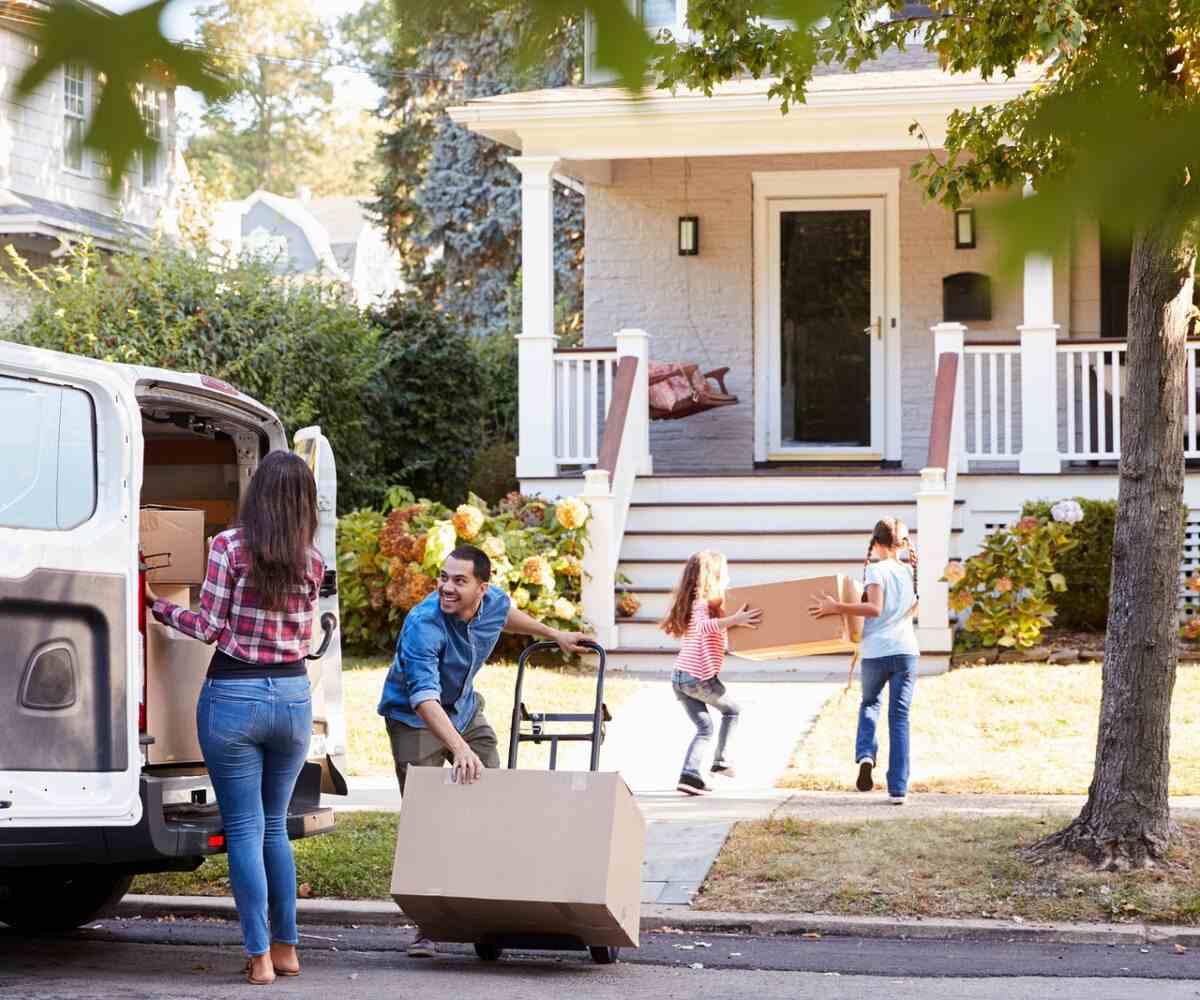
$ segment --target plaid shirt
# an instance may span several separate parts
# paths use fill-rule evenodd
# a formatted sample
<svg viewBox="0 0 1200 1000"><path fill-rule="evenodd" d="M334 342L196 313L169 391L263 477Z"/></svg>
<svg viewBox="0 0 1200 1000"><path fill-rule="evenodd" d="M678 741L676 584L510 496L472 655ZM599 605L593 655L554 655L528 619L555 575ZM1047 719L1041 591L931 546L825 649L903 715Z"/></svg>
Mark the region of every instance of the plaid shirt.
<svg viewBox="0 0 1200 1000"><path fill-rule="evenodd" d="M234 528L217 535L211 545L205 578L199 598L200 612L194 612L161 599L154 601L151 611L157 620L205 643L216 643L217 648L235 659L252 664L269 665L294 662L308 655L313 626L314 608L324 571L324 562L315 547L310 548L309 570L305 589L288 593L283 611L265 610L259 606L259 595L249 584L249 552L243 543L240 528Z"/></svg>

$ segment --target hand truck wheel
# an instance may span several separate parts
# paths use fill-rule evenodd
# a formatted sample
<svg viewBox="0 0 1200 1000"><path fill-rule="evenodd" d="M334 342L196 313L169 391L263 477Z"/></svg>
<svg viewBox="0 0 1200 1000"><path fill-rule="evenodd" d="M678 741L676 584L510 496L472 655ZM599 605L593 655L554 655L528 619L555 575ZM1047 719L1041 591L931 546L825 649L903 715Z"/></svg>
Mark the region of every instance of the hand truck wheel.
<svg viewBox="0 0 1200 1000"><path fill-rule="evenodd" d="M588 950L594 963L600 965L604 965L615 964L618 960L620 950L618 947L606 946L590 946Z"/></svg>
<svg viewBox="0 0 1200 1000"><path fill-rule="evenodd" d="M487 962L493 962L498 960L502 954L502 948L495 944L490 942L475 942L474 947L475 953L480 960Z"/></svg>

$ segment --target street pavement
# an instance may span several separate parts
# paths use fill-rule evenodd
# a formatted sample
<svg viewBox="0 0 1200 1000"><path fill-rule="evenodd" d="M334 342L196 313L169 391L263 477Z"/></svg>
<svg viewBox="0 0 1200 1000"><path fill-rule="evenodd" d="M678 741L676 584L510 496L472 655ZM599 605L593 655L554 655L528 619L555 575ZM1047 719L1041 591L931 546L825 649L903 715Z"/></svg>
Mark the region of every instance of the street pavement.
<svg viewBox="0 0 1200 1000"><path fill-rule="evenodd" d="M1172 946L1011 944L1003 942L953 942L671 934L647 934L639 951L624 951L618 965L598 968L582 956L564 953L513 954L492 965L479 962L467 947L447 946L436 960L410 960L403 951L412 933L407 929L305 926L301 938L303 973L298 979L277 979L270 996L351 1000L396 995L467 1000L533 996L657 1000L692 997L851 1000L894 998L898 1000L1021 1000L1054 996L1055 1000L1171 1000L1200 997L1200 951L1178 952ZM240 978L242 955L237 924L219 920L175 920L101 920L74 934L32 940L0 931L0 996L34 1000L230 998L261 995Z"/></svg>

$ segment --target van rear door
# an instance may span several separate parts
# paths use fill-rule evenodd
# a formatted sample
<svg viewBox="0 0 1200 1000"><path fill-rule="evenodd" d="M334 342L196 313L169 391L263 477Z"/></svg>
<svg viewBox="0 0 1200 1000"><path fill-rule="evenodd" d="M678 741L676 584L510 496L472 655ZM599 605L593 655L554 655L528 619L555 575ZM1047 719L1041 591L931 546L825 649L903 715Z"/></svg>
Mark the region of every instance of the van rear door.
<svg viewBox="0 0 1200 1000"><path fill-rule="evenodd" d="M340 626L335 625L329 645L320 659L310 663L309 675L313 691L314 729L310 758L322 765L322 792L336 794L348 794L345 779L347 738L342 685L342 659ZM295 450L308 464L316 479L318 503L318 526L316 543L326 566L326 577L321 589L318 620L330 613L336 623L338 617L336 531L337 527L337 484L335 459L330 445L317 425L298 430L294 436ZM312 643L314 651L321 641L320 624L315 621Z"/></svg>
<svg viewBox="0 0 1200 1000"><path fill-rule="evenodd" d="M141 764L137 733L138 682L140 659L136 598L137 497L140 481L141 430L132 386L112 364L0 342L0 447L5 473L0 479L0 746L0 824L22 827L132 825L140 820L139 779Z"/></svg>

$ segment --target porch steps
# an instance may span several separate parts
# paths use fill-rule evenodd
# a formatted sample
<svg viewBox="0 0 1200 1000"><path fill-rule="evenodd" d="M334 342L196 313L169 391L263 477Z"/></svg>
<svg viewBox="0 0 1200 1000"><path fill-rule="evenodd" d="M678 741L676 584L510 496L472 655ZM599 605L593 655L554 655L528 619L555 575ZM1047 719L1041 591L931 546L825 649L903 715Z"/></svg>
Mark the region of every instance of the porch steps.
<svg viewBox="0 0 1200 1000"><path fill-rule="evenodd" d="M690 554L709 547L726 553L734 586L842 573L860 577L871 528L882 516L898 516L908 524L919 551L921 541L916 533L915 477L896 474L810 474L710 477L654 476L637 479L617 572L629 581L618 585L614 600L625 590L638 596L642 607L633 618L617 618L619 647L610 651L610 664L617 669L658 673L671 672L679 643L659 630L657 623L669 608L672 591ZM733 676L770 670L786 672L804 680L835 680L844 677L848 662L845 656L808 657L762 663L729 656L725 668ZM957 501L952 553L961 532L962 501Z"/></svg>

